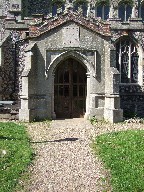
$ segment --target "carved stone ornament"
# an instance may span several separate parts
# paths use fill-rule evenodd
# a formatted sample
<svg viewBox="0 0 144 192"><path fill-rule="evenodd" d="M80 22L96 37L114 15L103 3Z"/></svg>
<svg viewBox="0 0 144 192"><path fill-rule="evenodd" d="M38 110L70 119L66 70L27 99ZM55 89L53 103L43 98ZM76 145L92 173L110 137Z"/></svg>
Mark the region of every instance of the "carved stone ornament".
<svg viewBox="0 0 144 192"><path fill-rule="evenodd" d="M143 49L144 49L144 32L134 32L132 33L133 35L138 41Z"/></svg>
<svg viewBox="0 0 144 192"><path fill-rule="evenodd" d="M112 36L111 41L114 42L118 39L123 36L128 36L128 33L125 31L119 31L115 32L117 31L112 31Z"/></svg>
<svg viewBox="0 0 144 192"><path fill-rule="evenodd" d="M14 44L18 41L21 40L21 36L20 32L16 31L11 31L10 34L12 41L13 45Z"/></svg>

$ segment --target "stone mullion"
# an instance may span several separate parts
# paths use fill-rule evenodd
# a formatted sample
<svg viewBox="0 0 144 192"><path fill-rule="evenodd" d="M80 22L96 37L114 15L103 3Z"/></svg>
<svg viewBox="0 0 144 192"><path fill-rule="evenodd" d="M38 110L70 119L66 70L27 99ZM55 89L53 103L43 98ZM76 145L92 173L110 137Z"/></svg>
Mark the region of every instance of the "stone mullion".
<svg viewBox="0 0 144 192"><path fill-rule="evenodd" d="M52 112L51 110L52 115L51 113L52 117L52 119L56 119L56 116L54 108L54 81L55 75L53 72L51 81L52 83L52 88L51 86L52 90L52 92L51 96L52 94L51 99L51 103L52 107L51 105Z"/></svg>
<svg viewBox="0 0 144 192"><path fill-rule="evenodd" d="M125 3L124 8L125 12L124 10L125 14L124 12L125 15L124 16L124 21L127 21L127 9L126 11L127 5Z"/></svg>
<svg viewBox="0 0 144 192"><path fill-rule="evenodd" d="M95 66L95 76L97 73L97 51L95 51L94 56L94 61L95 63L94 62Z"/></svg>
<svg viewBox="0 0 144 192"><path fill-rule="evenodd" d="M121 59L122 55L121 48L121 40L120 42L119 55L119 66L120 78L120 83L121 81L121 74L122 70L121 67L122 69Z"/></svg>
<svg viewBox="0 0 144 192"><path fill-rule="evenodd" d="M90 110L89 112L90 102L90 86L91 88L90 83L90 73L89 72L85 75L87 75L87 90L86 103L86 110L85 117L86 119L89 118Z"/></svg>
<svg viewBox="0 0 144 192"><path fill-rule="evenodd" d="M128 54L129 58L129 66L128 73L128 77L130 81L131 84L131 41L129 44L129 50Z"/></svg>
<svg viewBox="0 0 144 192"><path fill-rule="evenodd" d="M102 18L104 21L105 17L104 19L105 11L105 7L106 6L102 5Z"/></svg>

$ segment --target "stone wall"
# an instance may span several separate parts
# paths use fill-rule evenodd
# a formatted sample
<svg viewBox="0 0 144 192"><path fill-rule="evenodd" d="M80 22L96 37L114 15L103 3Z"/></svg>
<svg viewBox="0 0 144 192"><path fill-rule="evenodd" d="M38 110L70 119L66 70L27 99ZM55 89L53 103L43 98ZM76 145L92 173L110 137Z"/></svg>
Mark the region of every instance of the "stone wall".
<svg viewBox="0 0 144 192"><path fill-rule="evenodd" d="M122 85L124 86L120 86L120 92L121 104L121 108L122 108L124 112L124 116L127 117L134 117L132 116L144 117L144 88L143 86L135 85Z"/></svg>
<svg viewBox="0 0 144 192"><path fill-rule="evenodd" d="M1 86L1 90L2 100L15 100L15 86L16 86L15 82L16 76L15 59L15 48L13 46L10 36L3 44L2 53L3 51L3 59L4 57L3 63L0 69L0 74L2 83Z"/></svg>
<svg viewBox="0 0 144 192"><path fill-rule="evenodd" d="M10 1L8 0L2 0L1 4L0 5L0 12L1 10L0 16L2 16L0 19L0 43L7 35L7 31L5 29L5 21L4 16L5 18L8 14L8 10L10 5Z"/></svg>
<svg viewBox="0 0 144 192"><path fill-rule="evenodd" d="M1 68L0 66L1 85L1 91L0 93L2 97L0 98L3 100L12 100L17 101L19 100L22 88L21 77L25 64L25 51L24 51L28 44L28 42L24 40L20 40L20 37L17 38L19 39L14 39L12 33L11 34L5 41L2 46L2 50L3 60ZM17 35L19 36L19 32Z"/></svg>
<svg viewBox="0 0 144 192"><path fill-rule="evenodd" d="M33 16L31 15L34 14L42 14L47 15L49 13L50 7L50 1L48 0L37 0L39 1L33 0L23 0L22 3L23 17Z"/></svg>
<svg viewBox="0 0 144 192"><path fill-rule="evenodd" d="M25 66L25 57L26 57L25 53L25 49L28 45L28 42L23 40L22 41L18 41L16 44L16 86L15 91L17 95L18 100L19 99L22 91L22 81L21 76Z"/></svg>

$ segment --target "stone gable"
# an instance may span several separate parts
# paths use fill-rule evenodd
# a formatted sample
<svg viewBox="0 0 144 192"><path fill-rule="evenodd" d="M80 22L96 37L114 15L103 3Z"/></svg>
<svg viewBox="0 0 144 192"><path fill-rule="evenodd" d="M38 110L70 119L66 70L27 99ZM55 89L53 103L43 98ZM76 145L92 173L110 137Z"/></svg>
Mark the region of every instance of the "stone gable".
<svg viewBox="0 0 144 192"><path fill-rule="evenodd" d="M44 21L44 24L40 24L31 25L29 30L30 32L30 37L36 37L40 35L57 27L69 22L75 22L77 24L86 28L103 36L109 36L111 35L110 30L110 25L107 23L101 22L95 19L92 21L91 19L85 18L80 14L79 14L72 12L69 11L69 12L65 14L59 15L59 17L53 19L49 19Z"/></svg>

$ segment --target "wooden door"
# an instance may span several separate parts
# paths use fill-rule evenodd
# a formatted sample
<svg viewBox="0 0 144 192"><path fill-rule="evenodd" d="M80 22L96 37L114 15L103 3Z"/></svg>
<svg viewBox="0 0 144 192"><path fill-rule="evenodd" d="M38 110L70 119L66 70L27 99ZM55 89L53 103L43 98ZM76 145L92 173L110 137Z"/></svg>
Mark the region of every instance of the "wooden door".
<svg viewBox="0 0 144 192"><path fill-rule="evenodd" d="M83 117L85 113L86 97L86 69L80 63L73 59L68 59L59 64L59 65L56 70L55 75L55 82L54 95L55 101L54 99L56 117L60 118L68 118L79 117Z"/></svg>

